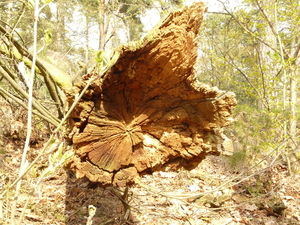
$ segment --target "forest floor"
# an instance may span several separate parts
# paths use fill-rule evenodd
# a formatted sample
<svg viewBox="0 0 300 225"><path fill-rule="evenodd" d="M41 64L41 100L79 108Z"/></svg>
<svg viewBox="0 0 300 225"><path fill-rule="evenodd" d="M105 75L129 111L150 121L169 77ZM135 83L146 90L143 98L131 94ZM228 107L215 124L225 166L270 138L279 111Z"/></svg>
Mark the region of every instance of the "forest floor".
<svg viewBox="0 0 300 225"><path fill-rule="evenodd" d="M244 164L233 170L230 166L229 156L220 156L209 156L191 171L183 170L179 171L157 172L143 176L138 184L133 185L127 190L123 188L101 187L84 179L77 179L72 172L60 168L42 182L38 188L34 187L37 179L30 173L24 178L17 206L16 217L20 216L25 201L31 191L35 189L34 193L26 210L23 224L29 225L56 224L78 225L89 224L97 225L122 224L138 224L155 225L160 224L173 225L180 224L184 225L209 224L220 225L240 224L293 225L300 224L300 175L289 175L286 167L279 159L273 164L269 161L263 160L261 165L250 168ZM0 192L4 191L6 186L14 180L17 176L22 154L22 150L16 142L10 141L1 143L0 166ZM4 201L3 208L3 213L0 224L6 224L10 216L11 202L13 198L12 190ZM28 157L32 160L38 153L40 148L31 148ZM96 212L94 216L89 218L88 207L96 207ZM46 166L48 160L46 155L39 163L40 167Z"/></svg>

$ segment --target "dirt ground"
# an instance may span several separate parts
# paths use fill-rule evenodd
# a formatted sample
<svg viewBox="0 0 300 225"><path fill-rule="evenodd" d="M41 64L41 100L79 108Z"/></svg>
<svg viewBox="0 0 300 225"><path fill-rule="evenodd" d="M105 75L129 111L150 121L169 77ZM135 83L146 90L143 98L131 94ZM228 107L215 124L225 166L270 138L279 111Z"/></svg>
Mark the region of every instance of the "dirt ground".
<svg viewBox="0 0 300 225"><path fill-rule="evenodd" d="M202 224L262 224L271 225L276 224L285 225L300 224L300 197L299 192L300 188L299 175L288 175L286 166L279 161L271 166L267 163L250 169L245 166L233 170L229 165L229 156L209 156L194 169L190 171L183 170L179 171L161 171L146 175L141 178L139 183L127 188L100 187L97 183L92 183L85 179L77 179L73 173L61 168L44 180L38 188L35 187L37 178L30 173L24 179L19 200L17 206L17 217L21 214L25 200L31 190L35 189L34 193L26 210L23 224L32 225L41 224L62 224L71 225L92 224L96 225L121 224L164 224L168 225L183 224L191 225ZM22 149L17 148L17 143L10 142L2 149L0 156L0 191L4 191L6 186L14 180L17 175ZM8 221L13 196L12 191L3 202L3 225ZM36 156L40 148L32 148L28 158ZM47 165L47 157L45 156L38 166ZM96 211L93 217L89 214L95 206Z"/></svg>

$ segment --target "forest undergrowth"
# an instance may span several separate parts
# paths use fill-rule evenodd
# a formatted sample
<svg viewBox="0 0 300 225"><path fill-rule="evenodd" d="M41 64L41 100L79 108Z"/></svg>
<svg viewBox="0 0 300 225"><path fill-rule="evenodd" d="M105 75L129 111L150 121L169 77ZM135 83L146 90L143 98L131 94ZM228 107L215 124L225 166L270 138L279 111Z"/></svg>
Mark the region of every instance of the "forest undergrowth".
<svg viewBox="0 0 300 225"><path fill-rule="evenodd" d="M63 138L58 136L55 145L57 149L44 155L24 178L19 197L16 212L16 224L23 212L24 218L20 224L168 224L299 224L300 220L299 170L298 161L291 162L292 171L289 170L285 157L286 142L279 140L280 127L274 128L274 118L270 118L264 113L249 107L238 107L235 113L235 123L226 129L227 134L233 141L235 149L231 156L221 155L208 157L192 170L162 171L144 175L137 184L124 188L102 187L85 179L77 179L71 171L67 171L61 163L45 175L44 173L51 163L55 165L62 160L63 154L58 155L54 153L62 149ZM11 205L14 195L14 189L8 189L12 182L17 178L24 144L25 110L13 110L9 104L2 102L1 115L3 121L7 121L2 128L0 144L0 182L1 194L6 189L7 193L1 201L1 224L13 224L10 220ZM34 131L28 155L28 161L32 161L36 157L49 136L51 128L45 130L45 125L35 120ZM26 208L23 207L28 200Z"/></svg>
<svg viewBox="0 0 300 225"><path fill-rule="evenodd" d="M224 9L217 13L208 8L199 38L198 80L235 93L239 103L234 112L235 123L223 130L233 142L233 154L210 155L192 170L176 170L161 171L145 174L137 183L126 188L102 187L85 179L77 179L72 171L67 170L64 165L72 153L67 147L63 132L55 130L64 115L63 96L60 87L71 87L78 76L86 73L90 64L83 65L80 61L93 62L97 53L96 62L105 70L114 63L101 53L122 43L123 37L117 37L119 32L128 33L125 42L139 39L144 33L141 17L147 10L155 8L162 15L183 4L183 1L159 1L162 6L152 5L152 1L127 2L119 1L109 4L102 0L93 5L88 1L76 1L71 4L67 1L46 1L37 1L2 1L0 7L2 12L0 27L1 38L0 137L0 224L24 224L28 225L53 224L80 225L103 224L193 224L246 224L287 225L300 224L300 171L299 126L300 114L297 108L297 93L299 48L299 3L291 1L247 1L231 10L226 1L218 1ZM95 23L99 25L98 47L92 51L88 35ZM84 25L78 22L78 30L70 30L74 22L74 13L77 9L88 22ZM31 162L35 162L28 172L22 177L22 168L26 168ZM86 43L75 49L77 37ZM32 122L27 124L27 113L33 111ZM31 136L27 154L25 140ZM27 101L34 100L34 104L24 108ZM16 189L18 179L23 181ZM49 76L59 73L59 77ZM38 70L35 77L35 66ZM52 10L54 5L58 10ZM72 79L70 74L76 74Z"/></svg>

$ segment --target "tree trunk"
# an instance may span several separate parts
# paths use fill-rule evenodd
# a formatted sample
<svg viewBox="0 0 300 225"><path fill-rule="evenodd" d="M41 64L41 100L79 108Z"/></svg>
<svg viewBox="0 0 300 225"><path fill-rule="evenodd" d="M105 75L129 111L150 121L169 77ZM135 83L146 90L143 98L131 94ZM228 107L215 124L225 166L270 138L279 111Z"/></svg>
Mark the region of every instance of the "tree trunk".
<svg viewBox="0 0 300 225"><path fill-rule="evenodd" d="M85 51L85 63L87 63L89 59L89 20L87 16L86 17L86 23L85 34L86 44L85 48L86 46Z"/></svg>
<svg viewBox="0 0 300 225"><path fill-rule="evenodd" d="M290 147L294 150L296 149L295 142L296 144L297 126L297 117L296 113L297 99L297 77L296 75L298 70L295 67L297 66L293 66L292 69L290 80L290 110L289 129L289 134L291 138L291 143Z"/></svg>
<svg viewBox="0 0 300 225"><path fill-rule="evenodd" d="M99 30L100 34L99 39L99 50L104 50L105 44L106 35L105 30L105 13L104 9L105 5L105 0L100 0L99 3L98 16L99 14Z"/></svg>
<svg viewBox="0 0 300 225"><path fill-rule="evenodd" d="M231 113L236 103L234 93L222 91L215 87L212 88L196 82L194 66L196 62L198 49L197 44L197 36L202 20L205 7L202 3L195 3L190 7L170 14L161 24L158 28L145 37L142 43L123 47L118 60L103 76L99 77L99 74L88 74L75 86L73 95L68 96L71 104L74 100L75 96L85 86L86 80L93 76L97 77L78 104L70 117L69 127L72 132L68 135L74 147L75 155L68 165L70 169L76 171L77 177L86 177L92 181L107 185L111 184L119 186L123 186L134 182L140 175L150 171L165 169L176 169L182 167L192 169L208 154L218 154L228 146L228 139L222 132L222 128L232 123Z"/></svg>

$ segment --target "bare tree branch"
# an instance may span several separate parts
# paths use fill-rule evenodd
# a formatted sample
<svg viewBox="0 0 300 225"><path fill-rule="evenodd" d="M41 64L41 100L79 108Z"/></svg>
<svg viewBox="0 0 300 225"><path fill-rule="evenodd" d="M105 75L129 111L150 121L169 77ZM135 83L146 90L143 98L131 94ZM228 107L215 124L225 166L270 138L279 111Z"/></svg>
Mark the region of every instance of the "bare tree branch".
<svg viewBox="0 0 300 225"><path fill-rule="evenodd" d="M33 107L37 110L45 117L49 118L49 119L53 125L57 126L59 122L59 119L53 115L47 110L39 103L35 100L33 100ZM27 93L11 78L1 66L0 68L0 72L12 86L15 90L19 92L24 98L28 99L28 93Z"/></svg>
<svg viewBox="0 0 300 225"><path fill-rule="evenodd" d="M47 87L52 98L57 104L57 108L59 116L59 118L61 118L63 114L63 112L62 108L63 102L58 92L57 87L51 74L39 60L36 60L36 65L41 74L44 78ZM25 61L27 57L30 61L34 60L32 55L26 48L19 44L19 42L14 39L11 34L9 34L7 30L0 23L0 33L2 33L10 42L16 49L18 52L23 58L22 60L21 58L17 56L11 50L8 54L19 60L24 61L25 58Z"/></svg>
<svg viewBox="0 0 300 225"><path fill-rule="evenodd" d="M223 6L225 11L237 22L239 26L243 29L249 34L256 39L267 46L275 52L279 54L280 55L282 55L280 51L279 51L264 40L261 38L257 36L250 30L239 21L233 13L231 13L222 1L218 0L218 2L220 2ZM284 55L285 58L288 58L288 55Z"/></svg>

